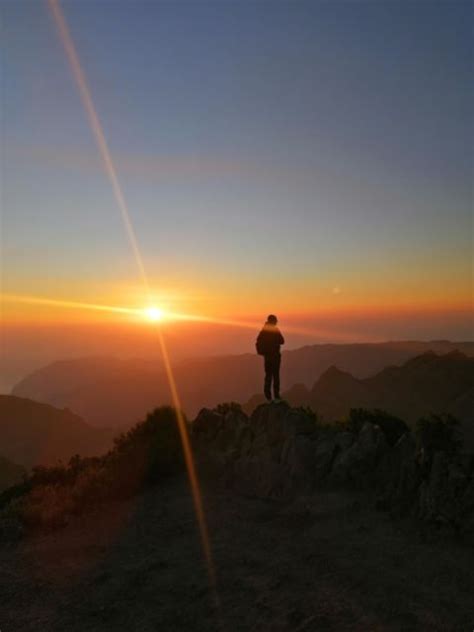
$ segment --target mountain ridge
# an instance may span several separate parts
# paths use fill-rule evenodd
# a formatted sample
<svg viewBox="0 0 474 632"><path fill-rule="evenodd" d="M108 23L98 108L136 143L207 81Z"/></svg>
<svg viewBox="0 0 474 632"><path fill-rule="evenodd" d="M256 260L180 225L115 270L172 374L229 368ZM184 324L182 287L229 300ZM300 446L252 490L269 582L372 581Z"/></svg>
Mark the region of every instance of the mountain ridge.
<svg viewBox="0 0 474 632"><path fill-rule="evenodd" d="M61 410L50 405L11 395L0 395L0 443L2 456L14 463L28 468L38 464L53 464L60 460L67 460L75 454L79 453L90 456L101 453L112 444L112 435L110 431L93 428L77 415L66 409Z"/></svg>
<svg viewBox="0 0 474 632"><path fill-rule="evenodd" d="M291 389L283 392L282 397L293 406L306 406L311 408L327 422L346 418L351 408L382 409L402 419L413 427L419 418L431 414L449 414L457 418L461 422L465 439L470 445L474 445L474 358L458 352L441 355L429 352L409 360L401 366L388 366L374 376L360 379L334 366L329 367L309 390ZM264 400L262 396L253 396L244 406L245 412L250 412Z"/></svg>
<svg viewBox="0 0 474 632"><path fill-rule="evenodd" d="M138 360L113 360L113 371L101 370L105 363L103 357L98 366L93 359L60 361L38 370L21 380L12 390L12 394L51 404L60 408L68 407L94 426L126 427L131 425L150 409L159 404L171 403L167 379L159 365ZM388 365L397 365L429 349L446 353L457 349L474 356L474 342L461 342L455 343L444 341L421 342L415 341L391 341L384 343L365 343L310 345L283 352L282 372L282 385L303 384L308 390L329 366L334 365L358 378L372 376ZM246 401L260 390L263 378L262 359L255 354L246 353L234 356L229 355L183 360L174 364L174 372L184 410L191 418L204 406L213 406L223 401Z"/></svg>

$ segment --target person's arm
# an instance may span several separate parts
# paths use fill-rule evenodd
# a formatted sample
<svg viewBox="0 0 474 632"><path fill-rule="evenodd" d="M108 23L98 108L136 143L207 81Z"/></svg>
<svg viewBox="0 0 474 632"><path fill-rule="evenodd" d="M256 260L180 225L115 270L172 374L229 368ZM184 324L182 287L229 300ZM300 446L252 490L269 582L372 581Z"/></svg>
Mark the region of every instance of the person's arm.
<svg viewBox="0 0 474 632"><path fill-rule="evenodd" d="M279 330L279 344L285 344L285 341L283 336Z"/></svg>

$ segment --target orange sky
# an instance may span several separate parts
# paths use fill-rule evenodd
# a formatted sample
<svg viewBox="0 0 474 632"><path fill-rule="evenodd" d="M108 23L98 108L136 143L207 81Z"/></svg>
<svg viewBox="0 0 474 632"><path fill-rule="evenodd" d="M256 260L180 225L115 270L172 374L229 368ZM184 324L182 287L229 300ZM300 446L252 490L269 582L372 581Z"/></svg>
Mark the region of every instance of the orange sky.
<svg viewBox="0 0 474 632"><path fill-rule="evenodd" d="M2 168L2 337L11 366L29 366L51 356L39 333L47 330L50 348L58 355L100 351L105 331L119 332L118 353L134 353L152 327L142 311L153 305L164 311L166 329L180 354L252 349L253 333L269 312L278 314L292 346L313 342L407 338L473 338L472 193L471 99L466 87L472 73L471 36L464 16L446 5L432 6L429 21L400 5L391 17L371 2L361 7L315 5L306 17L284 3L263 17L254 5L232 6L216 27L215 5L199 8L199 30L191 7L177 14L173 5L150 4L138 13L125 4L117 11L98 3L71 5L64 15L57 1L48 5L10 3L5 11L7 56ZM30 340L31 352L21 346L19 331ZM290 13L292 26L284 40L275 34L287 28ZM225 55L219 37L235 44ZM273 53L265 61L261 57L261 42ZM255 40L244 27L251 19L255 27ZM56 345L50 337L62 329ZM186 331L186 345L178 337Z"/></svg>

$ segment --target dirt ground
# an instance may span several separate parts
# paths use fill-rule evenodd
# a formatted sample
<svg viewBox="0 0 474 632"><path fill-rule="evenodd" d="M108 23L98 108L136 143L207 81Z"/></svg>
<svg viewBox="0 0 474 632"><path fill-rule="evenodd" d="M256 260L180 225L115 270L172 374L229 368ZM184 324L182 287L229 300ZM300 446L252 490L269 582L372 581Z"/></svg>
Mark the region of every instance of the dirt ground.
<svg viewBox="0 0 474 632"><path fill-rule="evenodd" d="M48 534L31 537L18 544L0 544L0 632L44 631L203 631L302 631L435 630L471 631L474 627L474 552L466 545L457 545L447 538L427 536L392 520L387 514L377 512L361 499L351 494L323 493L285 503L240 497L228 492L205 490L204 496L217 580L218 603L211 593L192 504L185 479L175 479L130 501L113 503L85 516L74 518L67 527Z"/></svg>

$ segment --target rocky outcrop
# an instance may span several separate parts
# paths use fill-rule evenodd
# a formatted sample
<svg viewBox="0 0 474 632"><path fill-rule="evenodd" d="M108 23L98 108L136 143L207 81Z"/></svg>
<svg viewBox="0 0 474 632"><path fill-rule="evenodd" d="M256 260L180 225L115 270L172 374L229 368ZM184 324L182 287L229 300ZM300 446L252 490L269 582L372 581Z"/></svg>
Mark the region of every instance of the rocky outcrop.
<svg viewBox="0 0 474 632"><path fill-rule="evenodd" d="M463 456L450 459L445 452L436 452L434 456L429 474L420 484L418 513L421 519L472 529L474 516L474 482L472 474L473 468L472 457Z"/></svg>
<svg viewBox="0 0 474 632"><path fill-rule="evenodd" d="M363 487L371 483L378 466L384 454L387 452L388 446L383 434L379 427L369 423L365 423L358 435L354 439L352 443L346 447L343 445L334 462L330 476L330 481L339 484L351 484L352 486ZM342 436L350 433L341 433Z"/></svg>
<svg viewBox="0 0 474 632"><path fill-rule="evenodd" d="M293 406L308 406L317 411L320 418L328 422L347 417L351 409L386 410L385 420L380 419L380 423L392 427L392 437L386 436L392 446L402 433L399 427L401 419L413 429L419 418L428 416L433 412L452 415L460 421L464 443L474 450L474 358L455 351L442 355L429 351L409 360L401 366L389 366L370 377L361 378L351 374L343 364L332 366L323 372L310 390L303 385L296 385L283 393L283 398ZM250 412L263 401L263 396L254 396L245 406L245 410Z"/></svg>
<svg viewBox="0 0 474 632"><path fill-rule="evenodd" d="M415 442L411 433L406 433L399 440L392 449L387 452L379 467L377 484L378 504L381 508L386 507L399 514L407 513L416 504L419 484L421 479L420 467L417 461L417 451Z"/></svg>
<svg viewBox="0 0 474 632"><path fill-rule="evenodd" d="M386 431L375 423L366 422L358 432L350 432L342 426L321 425L309 412L283 404L261 404L249 417L235 407L211 410L203 408L192 425L192 436L198 453L204 461L213 463L227 484L241 493L270 498L287 498L300 494L307 494L320 487L366 490L375 496L378 507L399 515L411 515L424 521L450 524L458 530L474 531L474 456L437 452L428 460L424 460L411 432L404 433L394 445Z"/></svg>
<svg viewBox="0 0 474 632"><path fill-rule="evenodd" d="M193 435L199 446L206 451L206 455L224 468L227 482L242 492L267 497L279 497L294 493L297 489L310 488L314 477L311 468L315 447L315 424L307 414L284 404L259 406L249 418L243 413L235 410L222 414L204 408L193 423Z"/></svg>

